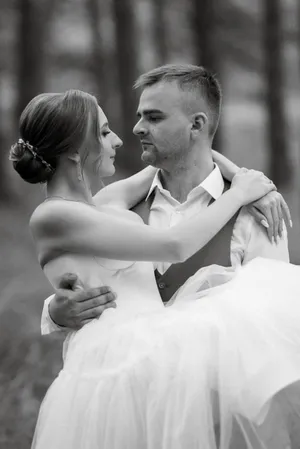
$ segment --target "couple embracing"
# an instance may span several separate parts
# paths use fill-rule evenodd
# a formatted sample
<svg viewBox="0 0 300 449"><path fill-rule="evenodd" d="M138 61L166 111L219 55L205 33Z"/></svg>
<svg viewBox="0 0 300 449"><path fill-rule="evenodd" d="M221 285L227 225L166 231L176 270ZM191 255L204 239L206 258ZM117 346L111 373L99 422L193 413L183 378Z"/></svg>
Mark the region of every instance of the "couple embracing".
<svg viewBox="0 0 300 449"><path fill-rule="evenodd" d="M115 173L114 160L123 143L110 128L104 112L91 95L80 91L69 91L63 94L43 94L34 98L25 109L20 120L20 139L11 149L10 158L21 177L31 183L46 182L46 199L32 214L30 225L36 244L40 264L57 293L45 302L42 323L44 333L57 329L66 332L63 368L49 389L41 407L33 443L35 449L187 449L242 448L273 448L272 435L281 423L286 437L280 449L289 442L283 412L291 406L300 407L300 370L299 347L300 341L299 268L289 263L286 232L282 218L290 219L288 208L272 182L259 172L239 168L210 148L218 125L221 105L221 90L217 79L203 67L187 65L167 65L142 75L136 84L142 91L138 108L138 122L133 130L142 142L142 159L150 166L130 178L106 186L93 197L91 187L94 178L105 178Z"/></svg>

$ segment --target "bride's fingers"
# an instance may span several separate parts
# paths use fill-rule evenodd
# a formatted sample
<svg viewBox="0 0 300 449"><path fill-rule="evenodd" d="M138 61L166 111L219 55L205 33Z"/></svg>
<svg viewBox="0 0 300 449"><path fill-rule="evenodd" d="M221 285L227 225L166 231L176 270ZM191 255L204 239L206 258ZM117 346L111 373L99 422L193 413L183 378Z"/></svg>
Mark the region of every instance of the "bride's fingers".
<svg viewBox="0 0 300 449"><path fill-rule="evenodd" d="M277 210L279 219L279 228L278 226L279 237L282 238L283 236L283 225L284 221L283 217L283 213L280 202L279 204L278 202L277 206Z"/></svg>
<svg viewBox="0 0 300 449"><path fill-rule="evenodd" d="M272 237L273 239L274 231L274 223L272 214L270 208L265 208L264 213L264 215L269 226L268 226L266 230L267 230L268 237L271 243L273 242Z"/></svg>
<svg viewBox="0 0 300 449"><path fill-rule="evenodd" d="M269 226L269 225L266 218L263 213L262 213L252 204L251 204L247 206L247 208L250 214L255 218L256 222L262 225L263 227L268 228Z"/></svg>
<svg viewBox="0 0 300 449"><path fill-rule="evenodd" d="M286 226L290 226L292 228L293 225L289 208L286 202L282 196L281 198L281 206L283 214L284 219L286 223Z"/></svg>
<svg viewBox="0 0 300 449"><path fill-rule="evenodd" d="M271 208L271 212L273 220L273 239L274 239L276 243L278 243L278 239L279 229L280 219L278 214L277 205L275 205Z"/></svg>

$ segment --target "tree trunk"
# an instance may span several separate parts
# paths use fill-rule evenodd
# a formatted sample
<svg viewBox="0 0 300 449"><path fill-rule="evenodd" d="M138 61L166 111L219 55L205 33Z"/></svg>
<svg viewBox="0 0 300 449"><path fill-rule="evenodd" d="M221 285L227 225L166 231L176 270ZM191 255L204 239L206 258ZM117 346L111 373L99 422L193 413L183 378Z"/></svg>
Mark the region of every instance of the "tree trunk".
<svg viewBox="0 0 300 449"><path fill-rule="evenodd" d="M218 47L217 42L217 33L216 16L217 0L193 0L192 17L192 27L194 39L194 44L196 52L196 60L197 64L203 66L216 74L219 80L221 81L221 55L219 55L217 51ZM222 143L221 120L213 142L213 148L222 153Z"/></svg>
<svg viewBox="0 0 300 449"><path fill-rule="evenodd" d="M7 173L7 168L8 164L7 160L9 147L8 144L7 139L2 129L0 129L0 203L4 203L8 202L11 196L11 191L10 184Z"/></svg>
<svg viewBox="0 0 300 449"><path fill-rule="evenodd" d="M264 22L263 26L264 32L265 63L266 101L268 118L267 129L267 135L270 151L270 174L271 178L277 186L284 186L289 182L291 174L291 168L288 156L287 133L287 126L284 108L283 75L283 64L281 50L282 35L281 28L281 21L280 0L264 0Z"/></svg>
<svg viewBox="0 0 300 449"><path fill-rule="evenodd" d="M137 66L136 43L137 39L135 31L135 21L133 9L132 0L113 0L113 10L116 27L116 67L118 75L118 83L120 92L121 108L121 115L123 130L122 135L125 149L120 151L117 160L119 167L131 174L142 168L138 139L133 135L132 130L136 121L137 97L136 93L132 87L138 73Z"/></svg>
<svg viewBox="0 0 300 449"><path fill-rule="evenodd" d="M8 164L8 154L9 148L10 130L7 129L6 120L4 120L4 108L2 104L0 104L0 202L2 203L6 202L10 199L11 193L11 189L10 184L7 173ZM5 50L4 41L0 49L1 53L0 72L0 102L4 95L4 90L3 75L5 71L6 65ZM9 25L8 17L9 17L7 10L8 10L8 6L7 2L0 4L0 30L6 30Z"/></svg>
<svg viewBox="0 0 300 449"><path fill-rule="evenodd" d="M166 25L165 12L165 0L152 0L153 10L153 24L154 40L157 59L157 65L162 65L167 63L168 54L167 37Z"/></svg>
<svg viewBox="0 0 300 449"><path fill-rule="evenodd" d="M298 69L299 77L300 80L300 3L298 0L297 5L297 19L298 17L297 23L297 27L298 31L297 35L298 39L297 38L298 48L298 57L299 65L298 64L299 71Z"/></svg>
<svg viewBox="0 0 300 449"><path fill-rule="evenodd" d="M17 81L18 99L16 107L16 116L18 120L22 111L28 102L36 95L44 91L46 80L46 64L47 58L45 45L47 41L51 16L55 5L55 0L18 0L19 4L18 51L17 56L18 65L17 72Z"/></svg>
<svg viewBox="0 0 300 449"><path fill-rule="evenodd" d="M87 9L92 35L92 42L90 67L94 80L95 80L96 90L95 94L99 103L104 110L105 113L108 114L109 106L108 102L109 98L109 92L110 88L108 80L108 76L110 73L110 66L107 55L104 54L103 42L100 23L103 12L102 9L103 4L102 4L101 0L87 0Z"/></svg>

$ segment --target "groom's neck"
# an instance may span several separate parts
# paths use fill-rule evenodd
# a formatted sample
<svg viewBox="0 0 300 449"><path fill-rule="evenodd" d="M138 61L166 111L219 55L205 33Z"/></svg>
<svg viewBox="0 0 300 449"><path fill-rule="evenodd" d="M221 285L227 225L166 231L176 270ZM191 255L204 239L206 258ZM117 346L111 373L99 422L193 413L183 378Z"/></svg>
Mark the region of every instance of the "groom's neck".
<svg viewBox="0 0 300 449"><path fill-rule="evenodd" d="M186 201L187 197L192 190L205 180L212 171L214 167L212 157L205 159L200 165L199 163L189 164L183 164L172 167L168 170L164 169L161 170L160 175L163 188L169 191L173 198L182 203Z"/></svg>

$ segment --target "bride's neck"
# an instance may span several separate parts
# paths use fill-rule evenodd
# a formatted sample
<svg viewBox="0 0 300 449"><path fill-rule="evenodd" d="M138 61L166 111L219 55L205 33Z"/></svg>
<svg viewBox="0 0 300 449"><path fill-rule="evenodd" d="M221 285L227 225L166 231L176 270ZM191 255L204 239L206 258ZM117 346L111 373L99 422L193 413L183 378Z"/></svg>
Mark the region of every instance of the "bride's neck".
<svg viewBox="0 0 300 449"><path fill-rule="evenodd" d="M83 171L82 173L77 171L77 167L67 167L63 164L60 166L58 166L50 182L48 182L46 190L46 197L59 197L70 200L80 201L92 204L93 203L91 190L90 183L88 178Z"/></svg>

